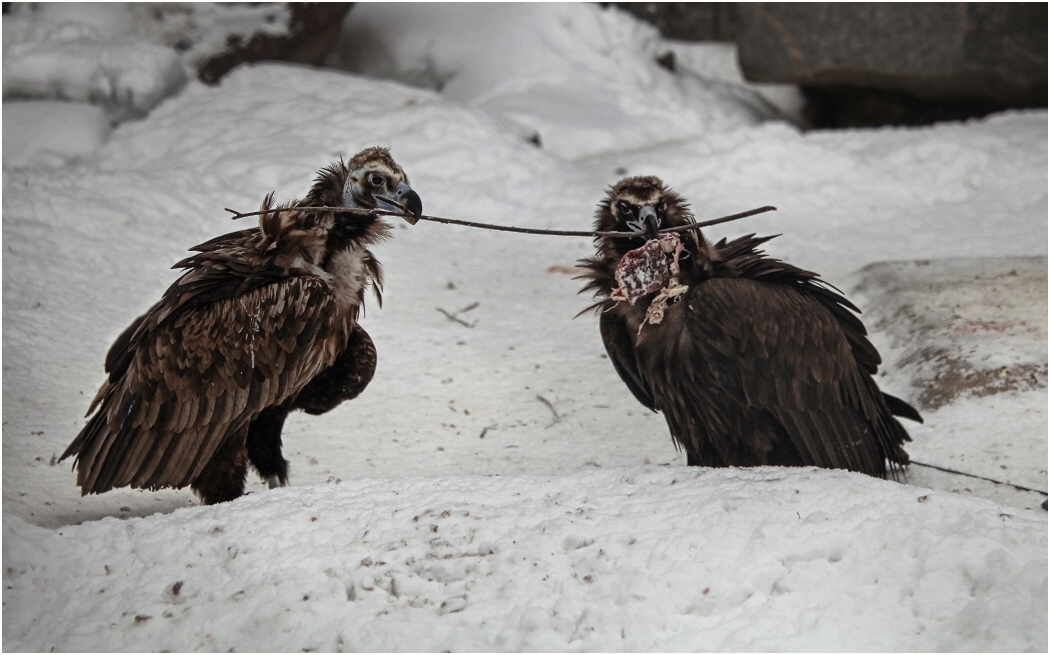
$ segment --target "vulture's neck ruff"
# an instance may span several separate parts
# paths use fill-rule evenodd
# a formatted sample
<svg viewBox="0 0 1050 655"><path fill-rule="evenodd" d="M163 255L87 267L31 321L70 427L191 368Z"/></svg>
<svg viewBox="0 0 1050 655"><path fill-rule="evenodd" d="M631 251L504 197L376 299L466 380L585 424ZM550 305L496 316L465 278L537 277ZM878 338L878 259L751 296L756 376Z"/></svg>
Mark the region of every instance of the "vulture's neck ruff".
<svg viewBox="0 0 1050 655"><path fill-rule="evenodd" d="M349 161L332 164L321 171L307 196L292 206L299 211L260 215L264 246L275 249L275 264L289 270L305 269L326 281L332 288L337 301L355 314L363 302L364 289L371 285L381 306L382 273L380 265L368 250L369 246L389 238L391 227L382 217L327 211L316 208L340 206L363 209L398 209L408 223L415 223L422 211L422 205L418 195L412 189L404 172L384 148L368 148ZM272 197L267 196L262 211L272 208Z"/></svg>

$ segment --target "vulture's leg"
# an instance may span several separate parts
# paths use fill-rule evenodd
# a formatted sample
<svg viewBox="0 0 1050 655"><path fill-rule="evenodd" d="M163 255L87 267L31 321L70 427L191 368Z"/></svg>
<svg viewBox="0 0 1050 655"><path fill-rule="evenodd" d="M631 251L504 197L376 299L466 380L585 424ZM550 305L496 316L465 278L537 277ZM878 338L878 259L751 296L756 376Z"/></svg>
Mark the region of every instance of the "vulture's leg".
<svg viewBox="0 0 1050 655"><path fill-rule="evenodd" d="M349 338L346 349L332 365L308 383L293 402L278 406L271 406L263 410L250 424L246 444L248 458L263 479L267 480L271 488L286 485L288 480L288 462L282 457L282 429L290 410L299 409L311 414L322 414L359 395L371 380L374 373L376 362L376 351L370 338L360 326L355 326Z"/></svg>
<svg viewBox="0 0 1050 655"><path fill-rule="evenodd" d="M290 410L284 406L270 406L265 409L250 423L247 436L246 445L248 459L259 475L269 483L270 488L286 485L288 480L288 462L282 456L282 442L281 435L284 423Z"/></svg>
<svg viewBox="0 0 1050 655"><path fill-rule="evenodd" d="M191 483L191 487L200 497L206 506L235 499L243 495L248 459L245 443L248 427L245 426L229 437L214 455L195 480Z"/></svg>
<svg viewBox="0 0 1050 655"><path fill-rule="evenodd" d="M767 456L767 461L768 465L777 466L793 466L797 467L811 465L815 464L805 461L804 457L795 447L786 431L780 429L777 434L777 438Z"/></svg>
<svg viewBox="0 0 1050 655"><path fill-rule="evenodd" d="M372 379L375 370L377 357L374 345L369 336L360 326L356 325L351 333L346 349L332 365L309 382L298 396L290 409L300 409L310 414L318 415L330 411L344 401L353 399L363 391Z"/></svg>

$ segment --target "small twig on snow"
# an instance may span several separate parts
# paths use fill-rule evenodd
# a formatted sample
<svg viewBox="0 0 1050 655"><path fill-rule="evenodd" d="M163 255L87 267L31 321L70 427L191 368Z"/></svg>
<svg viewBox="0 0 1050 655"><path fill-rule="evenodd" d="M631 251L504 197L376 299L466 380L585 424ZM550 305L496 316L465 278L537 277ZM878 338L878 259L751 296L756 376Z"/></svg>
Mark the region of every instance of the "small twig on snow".
<svg viewBox="0 0 1050 655"><path fill-rule="evenodd" d="M556 424L560 421L562 417L560 416L551 402L541 395L537 394L536 399L543 403L551 412L553 414L554 418L553 422L550 425L546 426L547 428L551 427Z"/></svg>
<svg viewBox="0 0 1050 655"><path fill-rule="evenodd" d="M468 328L474 328L478 322L477 318L473 323L468 323L457 316L461 312L451 313L439 307L435 309L442 313L450 320L458 323ZM469 308L473 310L473 307Z"/></svg>

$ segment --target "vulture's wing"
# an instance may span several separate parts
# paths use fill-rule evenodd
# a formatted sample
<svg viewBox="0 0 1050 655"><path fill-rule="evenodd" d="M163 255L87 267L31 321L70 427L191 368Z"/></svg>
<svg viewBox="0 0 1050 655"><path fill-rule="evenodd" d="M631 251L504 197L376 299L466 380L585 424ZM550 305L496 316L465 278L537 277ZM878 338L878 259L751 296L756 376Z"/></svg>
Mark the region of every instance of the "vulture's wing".
<svg viewBox="0 0 1050 655"><path fill-rule="evenodd" d="M184 487L195 478L226 439L266 406L280 402L296 393L337 355L340 344L328 343L336 314L328 285L314 276L288 278L252 289L243 294L205 303L190 303L173 310L162 301L119 338L106 362L120 362L97 396L98 410L62 457L78 453L78 481L84 493L98 493L127 484L135 488Z"/></svg>
<svg viewBox="0 0 1050 655"><path fill-rule="evenodd" d="M906 464L907 456L899 446L908 436L894 418L871 377L878 355L866 340L861 322L838 305L830 308L822 294L840 297L820 287L817 294L801 285L774 284L746 279L715 278L699 283L682 303L686 329L692 338L695 358L675 364L689 369L677 372L680 379L694 379L697 385L716 387L721 397L771 417L783 428L804 464L868 472L881 477L885 475L885 459ZM700 389L691 400L700 406L713 389ZM720 417L712 416L705 422L709 428L721 424ZM733 436L717 435L726 441Z"/></svg>
<svg viewBox="0 0 1050 655"><path fill-rule="evenodd" d="M638 401L651 410L656 411L652 391L640 374L631 336L624 322L608 313L602 313L600 319L600 332L608 355L617 373Z"/></svg>

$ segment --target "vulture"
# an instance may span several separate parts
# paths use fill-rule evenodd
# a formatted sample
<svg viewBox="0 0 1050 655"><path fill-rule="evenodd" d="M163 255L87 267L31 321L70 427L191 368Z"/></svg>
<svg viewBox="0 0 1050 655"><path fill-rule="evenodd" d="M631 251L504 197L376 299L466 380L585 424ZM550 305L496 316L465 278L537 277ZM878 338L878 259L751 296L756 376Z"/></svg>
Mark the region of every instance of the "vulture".
<svg viewBox="0 0 1050 655"><path fill-rule="evenodd" d="M595 237L596 255L579 261L585 285L581 292L593 292L596 303L587 309L599 312L601 338L616 372L638 401L654 412L662 412L676 446L686 452L688 465L717 467L775 465L848 469L881 478L896 477L910 461L901 444L911 439L895 416L923 422L916 410L902 400L880 391L873 377L881 360L858 316L860 310L816 274L766 256L759 247L774 237L746 236L711 244L698 229L658 236L657 230L694 223L686 202L657 177L629 177L615 184L598 206L595 216L596 231L634 232L638 237Z"/></svg>
<svg viewBox="0 0 1050 655"><path fill-rule="evenodd" d="M372 379L377 352L369 336L357 323L366 290L371 287L381 307L382 267L367 247L390 236L390 226L378 216L335 212L318 208L341 207L395 211L413 225L422 213L422 202L387 149L372 147L321 170L306 198L275 208L271 192L263 202L258 226L217 237L190 250L196 253L173 266L184 271L151 308L123 331L108 351L104 366L107 377L89 407L89 420L61 457L75 456L77 483L85 496L123 487L151 489L191 487L206 505L241 497L249 463L271 487L288 484L288 464L282 455L281 431L289 411L298 410L319 415L360 394Z"/></svg>

